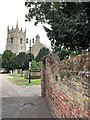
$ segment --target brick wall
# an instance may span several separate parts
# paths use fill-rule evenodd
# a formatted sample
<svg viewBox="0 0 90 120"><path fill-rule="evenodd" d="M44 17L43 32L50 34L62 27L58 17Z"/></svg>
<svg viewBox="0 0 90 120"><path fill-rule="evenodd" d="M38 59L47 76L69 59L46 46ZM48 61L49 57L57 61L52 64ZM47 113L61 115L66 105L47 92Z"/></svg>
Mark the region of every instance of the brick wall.
<svg viewBox="0 0 90 120"><path fill-rule="evenodd" d="M42 59L41 66L41 89L42 97L43 95L46 99L54 116L54 117L61 118L77 118L77 117L81 118L85 118L89 117L90 113L90 75L90 53L87 53L87 54L79 56L74 57L66 60L60 61L58 57L56 55L52 54L50 54Z"/></svg>

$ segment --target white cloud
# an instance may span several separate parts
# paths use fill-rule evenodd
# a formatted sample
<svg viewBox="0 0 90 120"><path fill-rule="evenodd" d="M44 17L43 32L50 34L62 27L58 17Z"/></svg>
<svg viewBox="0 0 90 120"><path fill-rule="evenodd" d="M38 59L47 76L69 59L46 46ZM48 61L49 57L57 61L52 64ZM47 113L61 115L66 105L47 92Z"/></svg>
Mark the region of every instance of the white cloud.
<svg viewBox="0 0 90 120"><path fill-rule="evenodd" d="M47 37L45 32L41 24L40 23L37 27L35 26L34 25L33 20L30 24L30 22L25 22L25 14L27 13L27 9L24 4L25 4L25 0L1 0L0 3L0 17L1 15L0 20L0 53L4 53L2 52L4 51L6 46L7 30L7 26L9 25L11 29L12 26L14 26L15 28L16 24L18 18L19 29L22 25L23 30L24 30L26 26L27 32L27 36L29 39L35 37L36 34L39 34L41 39L41 42L45 44L50 46L50 42Z"/></svg>

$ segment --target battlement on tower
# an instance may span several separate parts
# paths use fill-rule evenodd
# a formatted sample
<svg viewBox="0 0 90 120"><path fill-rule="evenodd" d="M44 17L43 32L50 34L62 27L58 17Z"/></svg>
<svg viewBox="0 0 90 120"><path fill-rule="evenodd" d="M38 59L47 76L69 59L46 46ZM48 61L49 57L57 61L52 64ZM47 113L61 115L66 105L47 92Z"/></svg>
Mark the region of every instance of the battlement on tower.
<svg viewBox="0 0 90 120"><path fill-rule="evenodd" d="M26 34L26 29L24 30L23 31L21 26L21 29L17 28L14 28L13 25L11 29L9 28L8 27L7 32L8 34L17 32L20 33Z"/></svg>

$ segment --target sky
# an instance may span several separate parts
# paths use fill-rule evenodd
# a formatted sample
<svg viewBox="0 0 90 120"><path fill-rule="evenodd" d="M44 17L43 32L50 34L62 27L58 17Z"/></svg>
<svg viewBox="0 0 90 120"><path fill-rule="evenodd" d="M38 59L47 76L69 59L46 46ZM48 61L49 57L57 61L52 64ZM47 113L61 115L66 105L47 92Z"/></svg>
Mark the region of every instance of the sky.
<svg viewBox="0 0 90 120"><path fill-rule="evenodd" d="M46 44L48 46L50 46L50 41L49 41L46 33L41 24L40 24L37 26L34 25L34 20L33 20L30 22L25 22L25 15L28 11L24 4L25 4L25 0L0 0L0 54L2 54L5 50L6 46L7 32L7 28L8 24L10 28L11 29L13 25L15 29L16 25L16 24L18 20L18 24L19 28L23 27L22 28L24 31L26 26L26 38L31 39L34 37L34 39L36 35L39 34L40 36L40 42ZM27 47L27 51L29 47L29 46L28 44Z"/></svg>

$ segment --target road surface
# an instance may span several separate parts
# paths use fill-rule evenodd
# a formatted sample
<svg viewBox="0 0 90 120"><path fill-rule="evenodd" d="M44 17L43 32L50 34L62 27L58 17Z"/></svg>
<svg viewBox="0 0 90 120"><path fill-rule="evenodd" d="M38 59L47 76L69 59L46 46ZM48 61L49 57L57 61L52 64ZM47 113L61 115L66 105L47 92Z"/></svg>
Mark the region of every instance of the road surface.
<svg viewBox="0 0 90 120"><path fill-rule="evenodd" d="M13 83L9 82L8 79L10 76L6 74L0 74L0 100L2 97L2 102L0 102L0 111L1 109L0 113L2 112L2 114L0 114L0 116L3 118L52 118L52 116L48 106L45 100L45 98L41 97L41 86L39 85L25 86L27 87L23 86L18 86Z"/></svg>

